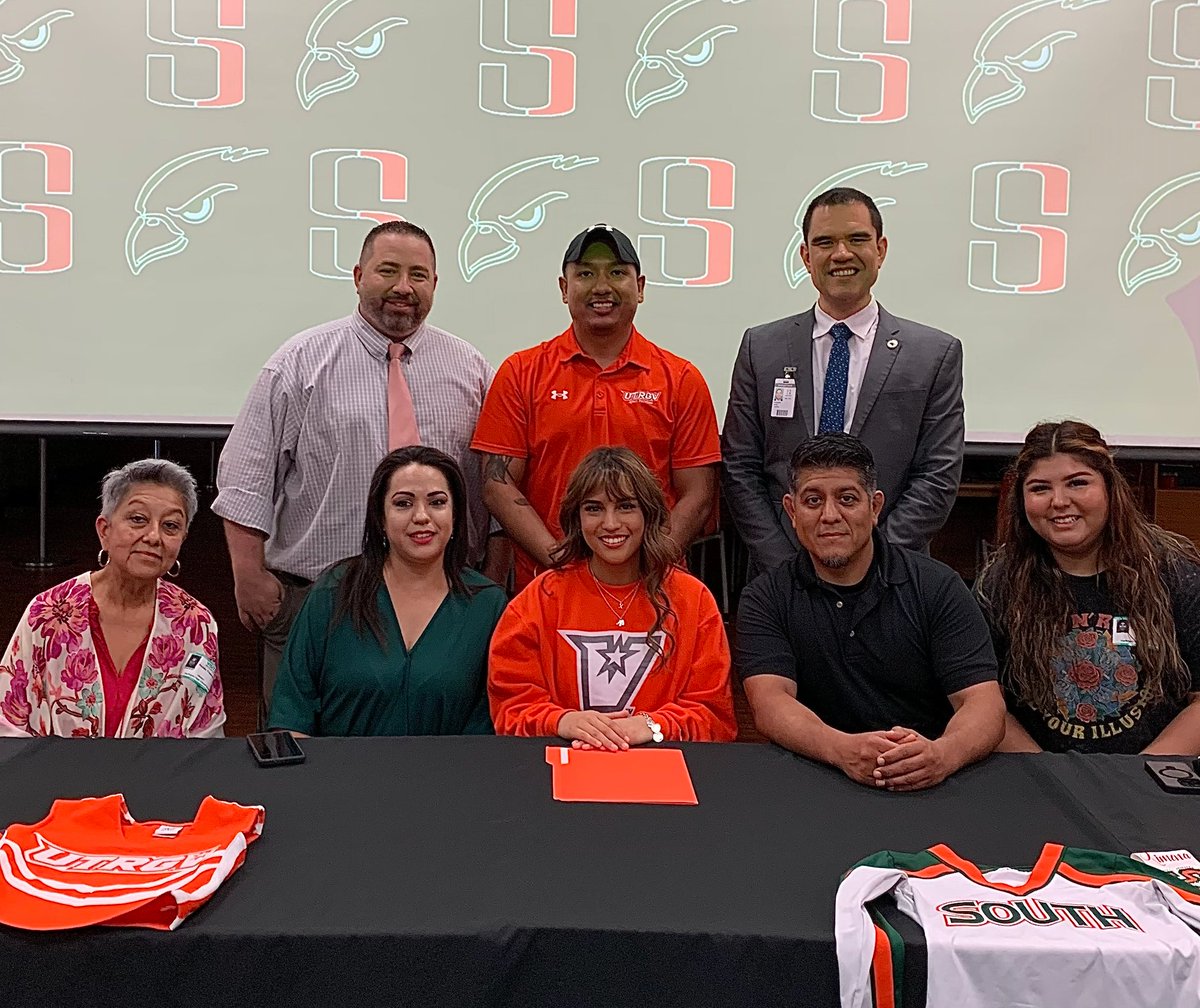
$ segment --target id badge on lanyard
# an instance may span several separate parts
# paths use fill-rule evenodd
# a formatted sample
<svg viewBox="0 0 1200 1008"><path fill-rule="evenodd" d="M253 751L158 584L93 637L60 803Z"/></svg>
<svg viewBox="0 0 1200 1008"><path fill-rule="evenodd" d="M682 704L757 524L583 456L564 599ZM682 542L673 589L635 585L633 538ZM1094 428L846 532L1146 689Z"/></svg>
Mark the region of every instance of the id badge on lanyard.
<svg viewBox="0 0 1200 1008"><path fill-rule="evenodd" d="M775 379L771 410L771 418L793 418L794 414L796 398L796 383L795 379L796 367L785 367L783 377Z"/></svg>

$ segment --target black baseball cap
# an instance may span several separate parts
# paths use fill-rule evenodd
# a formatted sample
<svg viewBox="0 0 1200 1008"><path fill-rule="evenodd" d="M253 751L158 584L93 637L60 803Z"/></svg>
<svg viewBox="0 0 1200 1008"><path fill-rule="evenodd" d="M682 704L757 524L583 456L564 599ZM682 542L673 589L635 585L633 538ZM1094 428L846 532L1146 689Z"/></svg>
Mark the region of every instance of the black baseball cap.
<svg viewBox="0 0 1200 1008"><path fill-rule="evenodd" d="M567 264L579 262L582 258L584 251L589 244L598 241L607 244L615 253L619 261L633 265L640 277L642 271L638 254L633 244L623 232L604 223L597 223L575 236L569 244L563 259L563 272Z"/></svg>

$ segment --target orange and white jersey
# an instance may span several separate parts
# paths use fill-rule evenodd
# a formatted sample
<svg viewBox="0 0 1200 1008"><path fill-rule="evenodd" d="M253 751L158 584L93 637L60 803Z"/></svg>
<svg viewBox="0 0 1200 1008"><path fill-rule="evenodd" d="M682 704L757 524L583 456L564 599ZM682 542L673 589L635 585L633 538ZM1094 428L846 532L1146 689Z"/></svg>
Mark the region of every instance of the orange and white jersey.
<svg viewBox="0 0 1200 1008"><path fill-rule="evenodd" d="M247 846L261 835L265 809L205 797L193 822L134 821L121 794L109 796L55 801L47 817L37 824L12 824L0 836L0 923L31 930L56 930L96 924L174 929L209 897L243 862Z"/></svg>
<svg viewBox="0 0 1200 1008"><path fill-rule="evenodd" d="M1033 868L982 868L942 844L916 854L882 851L856 864L838 888L835 923L842 1008L894 1008L902 1004L903 940L871 902L891 892L899 909L923 928L927 951L927 1008L996 1008L1074 1005L1119 1006L1123 1008L1200 1008L1200 890L1178 877L1120 855L1046 844Z"/></svg>

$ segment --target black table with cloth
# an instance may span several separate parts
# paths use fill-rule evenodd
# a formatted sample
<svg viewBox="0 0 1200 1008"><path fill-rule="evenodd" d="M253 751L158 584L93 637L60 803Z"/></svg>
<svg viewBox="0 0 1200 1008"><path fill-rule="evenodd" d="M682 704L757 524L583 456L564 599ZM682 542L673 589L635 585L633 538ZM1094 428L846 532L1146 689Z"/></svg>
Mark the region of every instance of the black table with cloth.
<svg viewBox="0 0 1200 1008"><path fill-rule="evenodd" d="M700 804L690 807L558 803L552 800L544 741L504 738L306 739L306 764L272 769L257 768L243 741L0 740L0 824L38 821L56 798L123 793L135 819L188 820L205 795L266 807L265 830L236 874L175 932L96 927L73 932L31 933L0 926L0 990L5 1004L58 1006L127 1003L198 1005L580 1006L836 1006L837 968L832 928L835 892L841 875L852 863L880 849L916 851L939 842L982 864L1030 864L1047 841L1117 852L1200 846L1200 801L1161 792L1135 757L995 756L925 793L894 795L857 786L837 772L764 745L683 745ZM920 954L906 968L905 1003L923 1004Z"/></svg>

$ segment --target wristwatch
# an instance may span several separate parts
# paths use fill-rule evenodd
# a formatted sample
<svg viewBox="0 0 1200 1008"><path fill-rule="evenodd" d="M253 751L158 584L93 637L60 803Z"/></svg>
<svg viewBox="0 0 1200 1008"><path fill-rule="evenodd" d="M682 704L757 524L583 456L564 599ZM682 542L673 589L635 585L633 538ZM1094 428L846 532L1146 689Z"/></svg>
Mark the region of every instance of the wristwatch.
<svg viewBox="0 0 1200 1008"><path fill-rule="evenodd" d="M641 715L645 720L651 732L651 740L656 743L662 743L665 737L660 723L656 722L650 714L641 711Z"/></svg>

